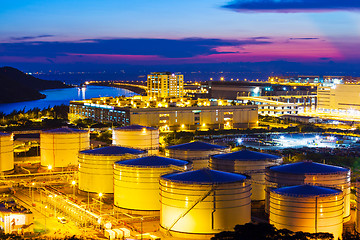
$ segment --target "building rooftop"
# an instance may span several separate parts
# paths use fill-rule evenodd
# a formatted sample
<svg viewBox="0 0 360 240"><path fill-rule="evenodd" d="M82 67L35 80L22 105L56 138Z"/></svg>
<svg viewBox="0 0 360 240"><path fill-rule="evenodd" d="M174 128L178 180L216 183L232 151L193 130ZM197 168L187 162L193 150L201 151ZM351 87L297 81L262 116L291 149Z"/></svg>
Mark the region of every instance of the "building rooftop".
<svg viewBox="0 0 360 240"><path fill-rule="evenodd" d="M282 158L279 156L268 154L252 151L246 150L242 150L240 151L224 154L220 154L212 156L212 158L224 160L243 161L256 161L275 160Z"/></svg>
<svg viewBox="0 0 360 240"><path fill-rule="evenodd" d="M145 152L143 151L131 148L122 147L120 146L106 146L108 147L103 147L95 149L85 150L80 152L81 154L100 155L110 155L108 156L114 155L133 154L141 154Z"/></svg>
<svg viewBox="0 0 360 240"><path fill-rule="evenodd" d="M12 135L10 133L2 132L0 132L0 136L7 136Z"/></svg>
<svg viewBox="0 0 360 240"><path fill-rule="evenodd" d="M14 199L7 199L9 200L4 200L0 202L0 212L17 213L30 213L32 212L28 209L17 203L16 202Z"/></svg>
<svg viewBox="0 0 360 240"><path fill-rule="evenodd" d="M87 132L87 130L83 130L71 128L65 127L64 128L60 128L48 130L42 131L42 133L76 133L85 132L83 133Z"/></svg>
<svg viewBox="0 0 360 240"><path fill-rule="evenodd" d="M284 173L299 174L332 174L342 172L347 172L351 170L341 167L335 166L307 161L305 162L299 162L293 163L277 166L270 167L271 172L272 171Z"/></svg>
<svg viewBox="0 0 360 240"><path fill-rule="evenodd" d="M178 166L184 166L188 164L189 164L189 162L181 160L156 156L149 156L145 157L115 162L117 163L115 164L128 166L145 167L167 167L171 165Z"/></svg>
<svg viewBox="0 0 360 240"><path fill-rule="evenodd" d="M309 185L297 185L299 186L281 187L283 188L272 189L271 191L278 194L283 195L285 195L297 197L303 197L322 196L335 195L341 193L342 193L342 191L337 189L321 187L317 186Z"/></svg>
<svg viewBox="0 0 360 240"><path fill-rule="evenodd" d="M199 170L184 172L168 174L161 177L167 180L184 183L189 183L189 184L193 183L198 184L217 184L226 183L239 182L243 182L247 177L243 175L235 173L231 173L214 170L208 169L209 168L204 168Z"/></svg>
<svg viewBox="0 0 360 240"><path fill-rule="evenodd" d="M129 125L131 126L127 126L116 128L116 130L134 131L146 129L147 130L158 130L155 128L146 126L138 125Z"/></svg>
<svg viewBox="0 0 360 240"><path fill-rule="evenodd" d="M167 147L167 149L178 150L182 150L199 151L203 151L217 149L224 149L227 147L211 144L199 141L195 141L193 142L177 145Z"/></svg>

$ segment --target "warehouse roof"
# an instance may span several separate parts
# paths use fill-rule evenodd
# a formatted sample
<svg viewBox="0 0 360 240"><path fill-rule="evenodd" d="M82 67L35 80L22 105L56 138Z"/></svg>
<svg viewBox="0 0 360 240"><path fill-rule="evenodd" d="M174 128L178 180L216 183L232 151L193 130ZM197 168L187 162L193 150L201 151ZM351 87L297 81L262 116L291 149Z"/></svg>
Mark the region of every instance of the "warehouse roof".
<svg viewBox="0 0 360 240"><path fill-rule="evenodd" d="M83 130L71 128L65 127L64 128L60 128L48 130L42 131L44 133L72 133L83 132L87 132L87 130Z"/></svg>
<svg viewBox="0 0 360 240"><path fill-rule="evenodd" d="M80 153L84 154L103 155L114 155L133 154L140 154L145 152L143 151L131 148L122 147L118 146L106 146L108 147L104 147L93 149L81 151Z"/></svg>
<svg viewBox="0 0 360 240"><path fill-rule="evenodd" d="M194 150L192 151L201 150L206 150L221 149L225 149L226 147L218 145L211 144L199 141L195 141L193 142L177 145L167 147L167 149L178 150Z"/></svg>
<svg viewBox="0 0 360 240"><path fill-rule="evenodd" d="M301 174L329 174L341 172L347 172L350 170L345 168L336 166L329 165L307 161L305 162L299 162L288 164L277 166L270 167L270 170L273 171L284 173Z"/></svg>
<svg viewBox="0 0 360 240"><path fill-rule="evenodd" d="M146 167L166 167L171 165L180 166L184 166L190 163L187 161L180 160L156 156L148 156L146 157L132 159L121 161L116 162L116 164L121 165L131 166Z"/></svg>
<svg viewBox="0 0 360 240"><path fill-rule="evenodd" d="M224 160L234 160L247 161L266 160L274 160L282 158L279 156L268 154L252 151L246 150L242 150L240 151L224 154L220 154L212 156L212 158Z"/></svg>
<svg viewBox="0 0 360 240"><path fill-rule="evenodd" d="M179 182L187 183L204 184L228 183L244 181L247 177L243 175L235 173L231 173L214 170L208 169L209 168L204 168L199 170L184 172L168 174L161 177L164 179Z"/></svg>
<svg viewBox="0 0 360 240"><path fill-rule="evenodd" d="M128 126L127 126L116 128L118 130L133 131L146 129L147 130L156 130L156 128L146 126L138 125L130 125Z"/></svg>
<svg viewBox="0 0 360 240"><path fill-rule="evenodd" d="M316 196L324 196L338 194L342 192L343 191L331 188L328 188L310 185L299 185L297 186L292 186L273 189L271 191L281 195L298 196L309 196L307 197Z"/></svg>

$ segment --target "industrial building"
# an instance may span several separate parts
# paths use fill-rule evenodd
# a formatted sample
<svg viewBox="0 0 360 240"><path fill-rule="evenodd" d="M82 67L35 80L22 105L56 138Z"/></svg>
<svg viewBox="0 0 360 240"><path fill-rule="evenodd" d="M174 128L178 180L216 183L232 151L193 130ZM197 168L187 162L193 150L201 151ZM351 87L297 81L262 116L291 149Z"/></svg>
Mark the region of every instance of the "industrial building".
<svg viewBox="0 0 360 240"><path fill-rule="evenodd" d="M32 212L16 202L14 199L7 199L0 202L0 220L1 218L0 224L1 230L6 234L16 233L21 234L25 232L32 232L33 230L32 225L34 221Z"/></svg>
<svg viewBox="0 0 360 240"><path fill-rule="evenodd" d="M274 225L277 229L287 229L291 231L297 232L299 231L312 233L327 232L333 234L335 239L342 238L343 226L343 194L341 190L317 186L305 185L300 185L296 186L284 187L270 190L270 199L269 222Z"/></svg>
<svg viewBox="0 0 360 240"><path fill-rule="evenodd" d="M184 95L184 79L183 75L174 74L169 72L153 72L147 76L147 96L151 98L157 99L161 98L176 97L174 98L183 97Z"/></svg>
<svg viewBox="0 0 360 240"><path fill-rule="evenodd" d="M88 131L70 128L59 128L57 129L48 130L40 132L40 144L41 166L46 166L50 170L54 168L63 168L71 166L78 166L78 152L81 150L88 149L90 146L90 137Z"/></svg>
<svg viewBox="0 0 360 240"><path fill-rule="evenodd" d="M160 219L160 225L163 230L171 233L173 236L186 237L193 239L206 237L210 238L212 234L227 230L232 230L236 224L242 225L251 221L251 185L247 177L243 175L212 170L205 168L199 170L168 174L160 177L160 200L161 204Z"/></svg>
<svg viewBox="0 0 360 240"><path fill-rule="evenodd" d="M271 188L308 184L336 188L342 190L344 197L344 213L343 215L344 221L348 221L350 218L350 177L351 173L350 169L341 167L317 163L308 161L309 162L299 162L277 166L270 167L266 169L265 176L266 181L269 186L272 186L267 189L266 203L265 210L269 212L269 193Z"/></svg>
<svg viewBox="0 0 360 240"><path fill-rule="evenodd" d="M114 166L114 205L124 211L135 213L149 214L160 210L159 193L159 182L160 176L177 171L184 171L192 168L191 164L186 161L162 157L156 156L150 156L116 162Z"/></svg>
<svg viewBox="0 0 360 240"><path fill-rule="evenodd" d="M159 129L155 128L138 125L129 125L131 126L126 126L118 128L113 129L112 139L113 145L135 148L134 147L147 151L149 155L159 154Z"/></svg>
<svg viewBox="0 0 360 240"><path fill-rule="evenodd" d="M324 86L318 87L317 96L318 94L318 103L317 110L319 111L337 113L352 114L359 113L360 109L360 94L359 96L360 89L360 85L356 84L337 84L330 87L328 86Z"/></svg>
<svg viewBox="0 0 360 240"><path fill-rule="evenodd" d="M236 97L238 98L236 99L245 104L251 103L252 104L258 105L258 113L263 116L267 115L272 116L280 116L284 114L297 114L298 112L298 105L294 103L287 103L278 101L270 100L259 97Z"/></svg>
<svg viewBox="0 0 360 240"><path fill-rule="evenodd" d="M166 148L166 153L165 151L166 156L173 158L185 160L192 162L194 171L196 170L210 166L209 165L209 160L211 155L226 153L230 152L230 148L218 145L211 144L199 141L195 141L193 142L170 146Z"/></svg>
<svg viewBox="0 0 360 240"><path fill-rule="evenodd" d="M13 140L11 134L7 133L0 133L0 172L3 173L10 173L13 171L14 167L14 159Z"/></svg>
<svg viewBox="0 0 360 240"><path fill-rule="evenodd" d="M113 189L113 167L114 163L119 161L141 157L146 155L146 152L140 150L129 148L122 147L118 146L109 146L100 148L80 151L78 156L79 160L78 176L79 182L78 186L79 190L93 193L112 194L114 190Z"/></svg>
<svg viewBox="0 0 360 240"><path fill-rule="evenodd" d="M229 172L244 174L251 176L252 182L252 193L251 200L265 200L265 168L270 166L279 165L282 163L282 157L263 153L246 150L242 150L235 152L211 156L209 165L211 169Z"/></svg>
<svg viewBox="0 0 360 240"><path fill-rule="evenodd" d="M199 99L195 100L185 98L171 99L164 99L160 101L150 100L146 97L137 96L132 98L118 97L114 98L110 97L96 98L80 101L71 101L69 109L69 119L72 121L81 118L89 118L101 122L114 122L123 126L134 125L140 125L159 128L162 130L195 130L245 128L251 128L257 126L258 120L258 109L256 105L246 105L234 100Z"/></svg>

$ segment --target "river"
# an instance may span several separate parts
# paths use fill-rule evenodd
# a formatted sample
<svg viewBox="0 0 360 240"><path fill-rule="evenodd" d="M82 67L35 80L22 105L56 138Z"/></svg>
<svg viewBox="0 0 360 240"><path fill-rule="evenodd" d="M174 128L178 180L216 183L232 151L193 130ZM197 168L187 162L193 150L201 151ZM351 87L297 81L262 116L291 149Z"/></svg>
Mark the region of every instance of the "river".
<svg viewBox="0 0 360 240"><path fill-rule="evenodd" d="M0 104L0 112L8 114L15 110L23 110L25 107L25 111L32 109L37 107L41 109L63 104L68 105L70 100L80 100L98 97L114 96L132 96L137 94L125 89L109 87L101 86L88 86L85 88L75 88L55 89L40 91L47 96L45 99L30 101L11 103Z"/></svg>

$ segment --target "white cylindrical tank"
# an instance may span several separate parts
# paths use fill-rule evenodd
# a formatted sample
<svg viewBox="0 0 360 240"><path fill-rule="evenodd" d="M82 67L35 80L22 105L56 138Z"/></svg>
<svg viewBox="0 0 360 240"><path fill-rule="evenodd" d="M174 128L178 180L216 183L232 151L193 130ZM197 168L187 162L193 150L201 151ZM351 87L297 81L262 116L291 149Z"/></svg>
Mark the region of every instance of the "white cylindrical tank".
<svg viewBox="0 0 360 240"><path fill-rule="evenodd" d="M344 195L344 221L350 220L350 177L351 173L350 169L340 167L307 161L305 162L300 162L270 167L266 169L265 177L269 188L274 187L280 187L307 184L336 188L342 190ZM267 195L265 206L266 213L269 208L268 201L268 197ZM268 189L267 194L268 196Z"/></svg>
<svg viewBox="0 0 360 240"><path fill-rule="evenodd" d="M177 234L181 237L189 237L193 239L211 235L219 232L233 229L235 225L247 223L251 221L251 185L246 176L235 173L228 173L205 168L199 170L170 174L162 176L160 180L160 200L161 204L160 219L160 225L164 230L169 231L173 234Z"/></svg>
<svg viewBox="0 0 360 240"><path fill-rule="evenodd" d="M226 154L215 155L211 157L210 162L210 168L216 170L246 174L251 176L252 186L252 193L251 200L265 200L265 167L271 166L278 165L282 163L282 157L253 151L245 150L235 152Z"/></svg>
<svg viewBox="0 0 360 240"><path fill-rule="evenodd" d="M355 187L356 193L355 192L356 205L356 214L355 229L359 234L360 230L360 179L358 179L357 178Z"/></svg>
<svg viewBox="0 0 360 240"><path fill-rule="evenodd" d="M183 171L191 168L191 164L186 161L156 156L149 156L146 157L116 162L114 166L114 205L130 212L143 211L160 211L159 192L159 176L179 170Z"/></svg>
<svg viewBox="0 0 360 240"><path fill-rule="evenodd" d="M274 189L270 190L270 201L269 222L278 229L287 229L297 233L299 231L312 233L325 232L333 234L335 239L341 238L343 229L343 194L341 190L310 185L301 185L299 186L293 186Z"/></svg>
<svg viewBox="0 0 360 240"><path fill-rule="evenodd" d="M11 171L14 169L14 159L13 140L11 134L7 133L0 133L0 172L4 172Z"/></svg>
<svg viewBox="0 0 360 240"><path fill-rule="evenodd" d="M159 153L159 130L155 128L138 125L131 125L128 126L117 128L113 130L113 145L136 148L138 149L147 150L149 155L154 155Z"/></svg>
<svg viewBox="0 0 360 240"><path fill-rule="evenodd" d="M115 162L123 160L137 158L143 156L145 156L145 152L140 150L116 146L110 146L89 150L79 151L79 164L78 175L79 181L78 188L83 191L97 193L111 194L114 192L113 187L113 166Z"/></svg>
<svg viewBox="0 0 360 240"><path fill-rule="evenodd" d="M90 139L88 131L69 128L59 128L54 130L42 131L40 134L40 145L41 165L53 168L59 168L78 165L78 152L85 149L89 148L90 144Z"/></svg>
<svg viewBox="0 0 360 240"><path fill-rule="evenodd" d="M179 159L190 161L193 163L193 169L195 170L208 167L209 163L210 156L218 154L226 153L230 152L230 148L218 145L211 144L199 141L192 142L178 145L170 146L166 148L166 156Z"/></svg>

